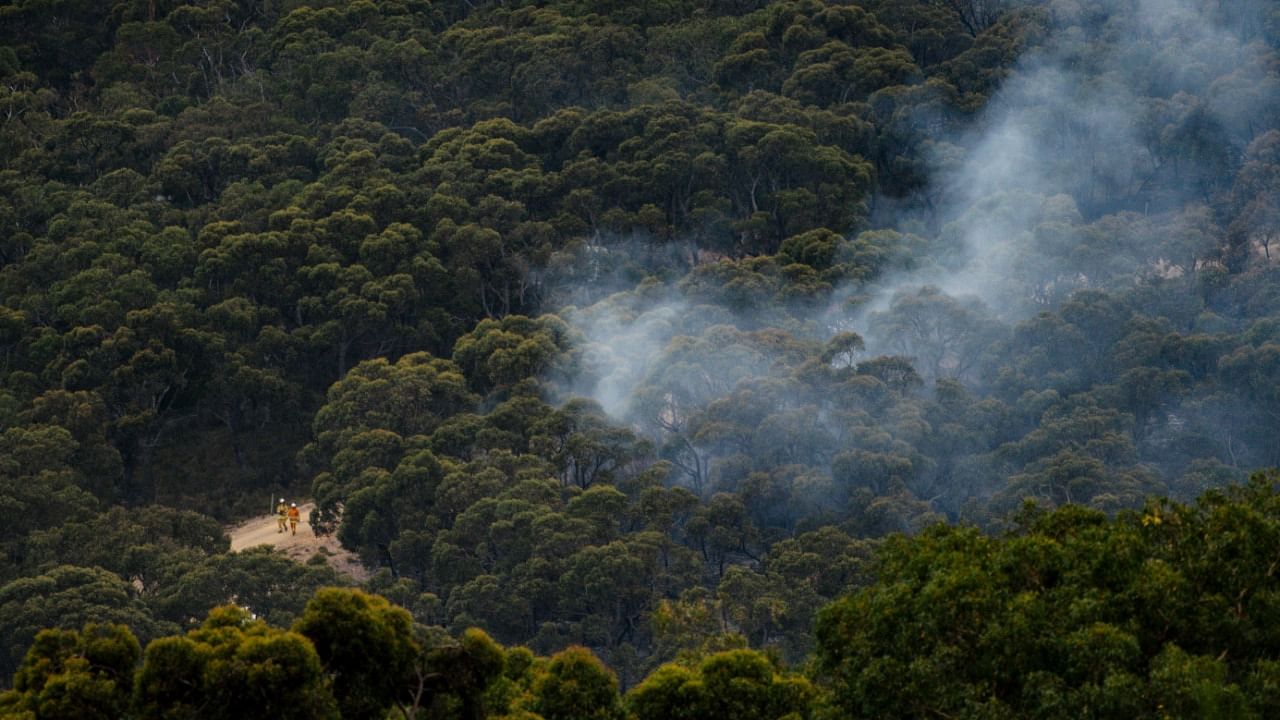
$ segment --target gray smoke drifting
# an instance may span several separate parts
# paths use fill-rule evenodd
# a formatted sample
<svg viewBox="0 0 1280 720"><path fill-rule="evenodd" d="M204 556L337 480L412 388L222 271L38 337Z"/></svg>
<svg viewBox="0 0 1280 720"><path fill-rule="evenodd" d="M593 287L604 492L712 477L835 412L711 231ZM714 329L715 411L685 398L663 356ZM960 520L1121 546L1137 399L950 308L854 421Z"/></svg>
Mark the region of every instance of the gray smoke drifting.
<svg viewBox="0 0 1280 720"><path fill-rule="evenodd" d="M895 353L916 358L927 381L943 376L964 377L1000 324L1009 325L1057 304L1079 289L1115 287L1194 271L1210 244L1194 202L1215 191L1204 178L1221 176L1213 158L1175 150L1180 127L1207 122L1249 140L1253 120L1276 105L1275 74L1263 65L1262 52L1213 22L1212 4L1182 0L1115 0L1109 3L1055 0L1038 5L1047 24L1046 39L1022 58L970 129L953 137L932 138L938 156L929 195L941 199L924 225L936 228L928 255L915 271L890 273L868 283L837 289L832 305L797 318L793 326L813 329L818 341L852 329L868 341L863 357ZM763 324L742 314L718 314L673 292L660 301L610 300L569 315L588 340L598 375L584 391L616 418L626 419L636 388L675 338L719 321L755 328ZM1210 84L1225 76L1233 82Z"/></svg>
<svg viewBox="0 0 1280 720"><path fill-rule="evenodd" d="M635 392L664 348L679 331L681 315L687 310L687 305L678 299L659 303L653 307L618 307L619 302L625 302L625 296L615 296L612 301L607 300L570 315L570 319L585 335L587 343L585 363L590 370L590 387L579 388L582 394L595 400L613 418L625 418L629 415Z"/></svg>
<svg viewBox="0 0 1280 720"><path fill-rule="evenodd" d="M1122 29L1107 23L1090 34L1072 24L1058 31L1062 38L1024 58L984 111L976 133L949 141L965 149L962 163L946 158L953 169L935 172L935 182L943 188L942 216L951 218L940 234L946 272L924 278L895 278L898 284L934 284L950 294L976 296L998 309L1021 308L1030 300L1024 284L1045 279L1047 267L1064 263L1067 247L1051 246L1035 234L1036 227L1048 222L1080 224L1082 207L1096 215L1122 203L1154 176L1159 164L1138 130L1150 109L1139 100L1148 89L1145 71L1155 60L1146 53L1176 38L1165 14L1171 6L1184 5L1176 0L1145 4ZM1097 55L1098 34L1119 34L1135 41ZM1167 28L1158 42L1142 41L1159 27ZM1061 9L1071 3L1052 4L1059 22L1066 20ZM1183 58L1189 66L1199 62L1189 56ZM1186 74L1166 68L1167 76Z"/></svg>
<svg viewBox="0 0 1280 720"><path fill-rule="evenodd" d="M997 319L1010 324L1057 305L1076 290L1124 287L1156 276L1169 277L1191 272L1213 242L1202 234L1180 244L1158 239L1205 220L1167 215L1177 208L1194 207L1214 190L1197 179L1220 176L1219 158L1196 156L1194 147L1169 151L1180 130L1200 122L1240 131L1241 145L1251 137L1250 125L1277 97L1274 75L1263 66L1263 47L1251 47L1213 22L1211 4L1176 0L1107 3L1053 2L1044 5L1050 24L1046 45L1027 54L987 105L974 133L956 138L939 138L935 146L942 149L933 178L940 190L942 223L936 245L937 264L915 273L882 278L852 324L867 335L869 351L922 355L931 350L904 341L900 323L885 321L885 314L934 288L962 303L982 302ZM1142 215L1144 222L1106 220L1122 213ZM1209 85L1223 75L1238 82ZM956 162L957 145L964 157Z"/></svg>

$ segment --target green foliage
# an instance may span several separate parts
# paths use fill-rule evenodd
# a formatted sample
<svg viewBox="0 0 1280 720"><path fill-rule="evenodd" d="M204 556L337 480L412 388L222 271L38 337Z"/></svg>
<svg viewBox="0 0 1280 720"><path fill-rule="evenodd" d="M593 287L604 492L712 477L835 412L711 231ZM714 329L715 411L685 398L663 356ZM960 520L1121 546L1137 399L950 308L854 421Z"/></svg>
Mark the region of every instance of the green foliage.
<svg viewBox="0 0 1280 720"><path fill-rule="evenodd" d="M0 710L7 717L27 712L39 718L119 718L129 709L134 668L142 653L136 638L125 625L100 625L89 623L81 630L43 630L37 635L14 678L12 690L0 694Z"/></svg>
<svg viewBox="0 0 1280 720"><path fill-rule="evenodd" d="M227 606L213 610L200 627L183 636L166 637L148 644L136 682L136 713L143 718L207 717L216 718L314 718L339 717L333 697L328 688L321 663L311 642L299 634L272 628L237 607Z"/></svg>
<svg viewBox="0 0 1280 720"><path fill-rule="evenodd" d="M299 564L282 553L261 546L237 553L194 557L169 557L145 600L157 617L183 625L197 622L215 607L225 604L232 599L273 624L286 627L302 614L308 598L321 587L350 584L350 580L324 563Z"/></svg>
<svg viewBox="0 0 1280 720"><path fill-rule="evenodd" d="M158 581L167 574L168 566L186 559L226 552L228 543L219 524L211 518L189 511L181 511L156 505L132 510L116 507L80 523L68 523L49 530L33 532L26 543L25 562L29 570L44 571L60 565L96 566L113 572L138 584L145 593L155 591Z"/></svg>
<svg viewBox="0 0 1280 720"><path fill-rule="evenodd" d="M343 718L380 718L405 691L413 658L419 651L413 643L410 630L412 621L408 612L390 605L385 599L351 590L324 587L313 596L300 618L294 623L293 630L311 640L331 683L331 688Z"/></svg>
<svg viewBox="0 0 1280 720"><path fill-rule="evenodd" d="M560 375L571 378L574 369L566 365L572 361L564 356L570 348L570 328L553 316L533 320L518 316L508 316L499 321L490 320L482 321L469 333L459 338L453 349L454 360L463 368L472 387L483 394L498 388L508 387L527 379Z"/></svg>
<svg viewBox="0 0 1280 720"><path fill-rule="evenodd" d="M552 656L544 674L538 677L532 689L534 696L532 710L546 720L609 720L622 717L616 677L586 648L571 647Z"/></svg>
<svg viewBox="0 0 1280 720"><path fill-rule="evenodd" d="M929 528L946 519L1007 531L1024 501L1118 513L1164 494L1183 501L1280 461L1280 306L1271 248L1280 232L1276 52L1280 18L1266 2L1219 3L1167 23L1179 40L1137 54L1123 31L1144 3L941 0L665 0L661 2L155 1L25 0L0 6L0 632L0 682L13 675L39 628L126 622L143 641L193 626L228 601L311 639L221 617L193 634L156 643L142 714L198 715L210 697L222 713L264 714L269 704L216 693L271 687L276 658L288 658L306 692L288 712L379 717L395 704L406 717L615 717L614 681L582 650L534 661L573 645L588 648L632 688L654 667L652 714L809 715L813 690L741 644L799 661L812 650L815 609L872 581L871 552L883 542L890 571L916 542L938 550L929 602L955 611L916 636L886 620L879 628L931 660L874 655L899 702L933 702L883 712L1043 710L1043 714L1277 715L1276 670L1262 655L1242 666L1243 641L1205 619L1266 638L1266 626L1223 621L1212 602L1153 646L1140 602L1113 611L1004 587L1006 539ZM1041 111L1021 131L1059 188L1019 187L957 207L944 195L1001 112L987 102L1027 78L1027 58L1061 58L1092 92L1112 92L1111 58L1136 75L1115 131L1142 146L1134 168L1101 152L1079 169L1086 117ZM316 590L346 582L330 569L261 550L229 554L219 524L258 511L262 497L312 490L317 523L378 573L372 584L436 629L355 591ZM69 634L44 679L24 686L21 712L53 715L77 703L119 715L121 679L81 668ZM1145 545L1147 525L1106 547L1112 571L1137 573L1133 598L1179 597L1190 571ZM970 632L994 615L1009 621L983 643L1059 621L1070 630L1041 651L964 661L929 631ZM902 272L946 280L973 259L1013 302L1001 308L932 287L898 289ZM1169 59L1205 35L1218 59L1178 73ZM1207 569L1248 548L1205 548ZM1074 509L1055 516L1102 528L1100 517ZM1050 551L1023 527L1024 555ZM925 611L894 595L884 612ZM323 633L347 627L351 646ZM981 237L982 258L960 256Z"/></svg>
<svg viewBox="0 0 1280 720"><path fill-rule="evenodd" d="M490 688L501 680L506 664L506 654L503 648L479 628L469 628L456 639L437 644L426 651L421 660L419 675L423 685L437 688L437 696L432 700L444 711L463 720L477 720L501 709L490 706L493 699L489 695Z"/></svg>
<svg viewBox="0 0 1280 720"><path fill-rule="evenodd" d="M76 628L92 623L102 625L125 625L145 640L175 631L175 625L157 620L138 596L134 587L110 572L96 568L61 566L41 575L15 580L0 587L0 637L7 639L0 651L0 671L10 677L18 668L26 649L43 628Z"/></svg>
<svg viewBox="0 0 1280 720"><path fill-rule="evenodd" d="M970 528L938 527L916 537L891 539L882 547L875 584L826 608L818 615L816 660L820 678L830 687L835 708L849 717L916 717L923 713L971 717L1038 713L1067 718L1088 712L1137 716L1262 717L1273 700L1254 683L1267 675L1276 645L1269 625L1276 609L1268 575L1280 530L1280 497L1273 474L1256 474L1247 486L1205 494L1195 506L1158 501L1114 519L1075 506L1047 512L1028 505L1016 531L1004 537L987 537Z"/></svg>
<svg viewBox="0 0 1280 720"><path fill-rule="evenodd" d="M663 718L695 718L711 720L726 720L743 717L753 717L774 719L811 717L812 705L818 692L804 677L780 671L763 653L742 649L711 654L694 667L675 664L663 665L629 693L626 699L629 710L639 720Z"/></svg>

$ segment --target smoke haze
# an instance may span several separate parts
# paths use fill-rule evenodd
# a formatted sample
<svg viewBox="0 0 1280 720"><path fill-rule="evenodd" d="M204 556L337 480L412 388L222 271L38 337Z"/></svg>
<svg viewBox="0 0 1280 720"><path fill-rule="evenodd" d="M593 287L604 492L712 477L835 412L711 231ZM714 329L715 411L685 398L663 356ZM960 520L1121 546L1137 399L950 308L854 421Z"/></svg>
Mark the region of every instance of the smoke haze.
<svg viewBox="0 0 1280 720"><path fill-rule="evenodd" d="M1275 100L1275 82L1261 66L1261 54L1212 21L1205 5L1181 0L1145 0L1140 3L1105 3L1106 14L1085 3L1050 3L1044 11L1047 41L1023 57L971 127L953 137L934 137L936 160L930 192L942 197L928 223L935 227L932 254L916 272L887 274L864 286L837 288L832 306L804 318L828 334L851 329L868 339L865 355L916 354L908 341L878 331L877 314L931 286L977 311L977 300L1005 323L1014 323L1067 298L1074 290L1134 282L1154 273L1185 272L1171 256L1128 228L1113 228L1109 251L1083 246L1087 222L1126 209L1153 216L1185 205L1191 198L1152 191L1166 173L1197 174L1197 167L1166 168L1141 130L1155 113L1171 113L1192 94L1208 100L1200 111L1224 127L1243 127ZM622 310L612 300L572 316L593 346L596 367L604 370L589 394L617 418L625 418L637 382L673 335L691 330L683 320L694 304L677 293L675 299L649 303L632 301ZM1207 88L1208 81L1234 69L1239 86ZM733 322L752 328L759 320L739 313ZM916 228L916 214L903 222ZM1115 13L1132 4L1133 13Z"/></svg>
<svg viewBox="0 0 1280 720"><path fill-rule="evenodd" d="M1225 158L1193 146L1174 152L1181 128L1210 126L1242 151L1275 104L1277 83L1262 61L1266 48L1251 46L1215 23L1207 6L1182 0L1099 3L1052 2L1042 7L1043 40L1027 51L975 119L951 136L933 138L930 212L904 211L874 232L903 230L898 242L910 242L906 230L928 235L906 269L890 269L871 279L833 288L829 302L817 307L727 307L688 292L697 282L646 288L564 313L586 338L589 374L575 390L595 399L614 419L642 427L634 413L637 390L682 361L672 342L720 323L748 332L780 326L806 342L823 343L849 330L863 337L866 345L841 354L849 364L887 355L909 356L928 390L938 379L955 378L981 391L985 355L1023 321L1059 306L1079 290L1115 291L1196 273L1222 236L1204 205L1219 192ZM741 376L726 351L720 370L702 371L725 378ZM1181 320L1192 324L1196 315L1189 309Z"/></svg>
<svg viewBox="0 0 1280 720"><path fill-rule="evenodd" d="M1259 113L1261 97L1235 101L1205 84L1235 67L1246 73L1257 66L1262 50L1249 51L1235 36L1215 26L1204 4L1174 0L1145 0L1130 14L1112 15L1103 23L1089 17L1077 3L1062 2L1049 4L1050 27L1048 44L1028 54L989 103L971 136L954 140L967 151L957 169L937 168L934 181L943 188L942 217L951 219L940 232L945 269L936 275L899 279L881 293L890 295L901 284L934 284L950 295L979 297L1006 319L1017 320L1080 287L1098 287L1109 279L1072 260L1078 238L1058 238L1036 229L1053 224L1072 226L1114 211L1135 210L1148 214L1181 207L1194 198L1178 195L1158 195L1156 208L1147 197L1140 208L1130 204L1150 183L1160 183L1162 173L1197 174L1198 168L1164 168L1152 149L1156 139L1140 135L1152 114L1170 111L1150 98L1188 102L1186 93L1210 99L1204 111L1223 126L1238 125ZM1095 268L1131 267L1133 258L1109 257L1092 263ZM1178 258L1144 257L1142 262L1174 261ZM1112 11L1133 4L1111 3Z"/></svg>

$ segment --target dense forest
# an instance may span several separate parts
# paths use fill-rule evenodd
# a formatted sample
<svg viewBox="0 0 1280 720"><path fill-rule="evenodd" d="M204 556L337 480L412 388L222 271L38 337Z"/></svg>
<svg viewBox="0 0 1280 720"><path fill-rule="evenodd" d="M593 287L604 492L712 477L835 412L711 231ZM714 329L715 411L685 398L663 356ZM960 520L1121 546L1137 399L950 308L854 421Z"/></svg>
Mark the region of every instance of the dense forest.
<svg viewBox="0 0 1280 720"><path fill-rule="evenodd" d="M1280 465L1280 267L1269 251L1280 235L1280 3L1275 0L506 0L11 0L0 4L0 686L3 717L667 718L1273 716L1280 712L1280 478L1253 470ZM315 498L314 527L331 530L374 574L361 588L322 560L299 564L267 548L230 553L225 524L260 513L278 495Z"/></svg>

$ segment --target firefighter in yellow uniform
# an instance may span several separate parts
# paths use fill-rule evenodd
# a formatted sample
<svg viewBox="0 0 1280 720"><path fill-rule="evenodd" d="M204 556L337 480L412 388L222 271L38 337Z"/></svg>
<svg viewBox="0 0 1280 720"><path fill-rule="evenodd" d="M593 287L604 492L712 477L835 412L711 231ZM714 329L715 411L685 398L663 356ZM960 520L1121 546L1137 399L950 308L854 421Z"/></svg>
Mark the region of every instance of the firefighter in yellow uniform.
<svg viewBox="0 0 1280 720"><path fill-rule="evenodd" d="M288 507L282 497L276 507L276 513L278 524L278 532L283 533L286 529L286 525L288 517Z"/></svg>
<svg viewBox="0 0 1280 720"><path fill-rule="evenodd" d="M300 519L300 512L296 503L290 505L287 515L292 535L296 535L297 526Z"/></svg>

